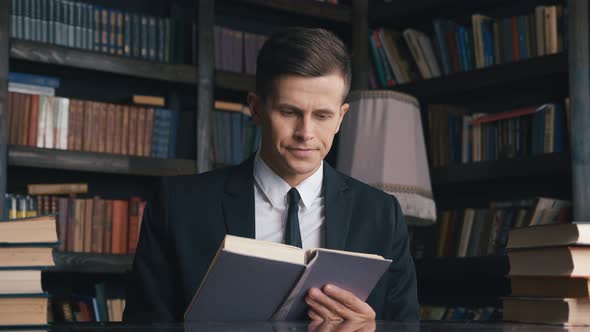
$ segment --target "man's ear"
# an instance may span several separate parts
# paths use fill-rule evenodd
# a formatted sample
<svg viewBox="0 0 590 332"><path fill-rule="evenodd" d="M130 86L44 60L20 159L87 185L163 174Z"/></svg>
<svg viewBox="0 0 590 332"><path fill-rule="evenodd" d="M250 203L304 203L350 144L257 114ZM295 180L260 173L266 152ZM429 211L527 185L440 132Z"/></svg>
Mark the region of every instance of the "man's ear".
<svg viewBox="0 0 590 332"><path fill-rule="evenodd" d="M249 92L247 97L247 101L249 106L253 121L259 126L263 123L262 122L263 102L259 96L255 93L253 92Z"/></svg>
<svg viewBox="0 0 590 332"><path fill-rule="evenodd" d="M347 103L343 103L340 108L340 112L339 116L338 125L335 133L338 133L340 129L341 123L345 115L348 111L350 107L351 106Z"/></svg>

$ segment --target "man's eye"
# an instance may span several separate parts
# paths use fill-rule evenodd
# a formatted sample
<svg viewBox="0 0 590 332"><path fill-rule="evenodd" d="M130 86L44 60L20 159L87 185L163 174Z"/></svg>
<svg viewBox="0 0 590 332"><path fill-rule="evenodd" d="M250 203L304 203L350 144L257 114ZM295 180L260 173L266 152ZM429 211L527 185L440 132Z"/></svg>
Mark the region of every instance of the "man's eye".
<svg viewBox="0 0 590 332"><path fill-rule="evenodd" d="M326 114L319 114L315 116L320 120L326 120L330 118L330 116Z"/></svg>
<svg viewBox="0 0 590 332"><path fill-rule="evenodd" d="M294 115L295 113L294 111L290 110L281 110L281 114L291 116L289 115Z"/></svg>

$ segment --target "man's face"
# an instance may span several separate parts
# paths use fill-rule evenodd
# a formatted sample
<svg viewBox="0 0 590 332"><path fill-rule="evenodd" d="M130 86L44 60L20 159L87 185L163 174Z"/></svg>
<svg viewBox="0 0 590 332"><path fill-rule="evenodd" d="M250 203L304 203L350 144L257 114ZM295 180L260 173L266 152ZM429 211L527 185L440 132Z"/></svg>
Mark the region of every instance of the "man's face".
<svg viewBox="0 0 590 332"><path fill-rule="evenodd" d="M319 168L321 162L331 148L334 136L338 131L344 115L350 106L342 103L345 86L343 77L337 73L328 75L312 78L290 75L280 77L275 82L273 94L264 100L252 93L248 97L254 120L262 129L262 138L261 157L270 168L293 187L308 177Z"/></svg>

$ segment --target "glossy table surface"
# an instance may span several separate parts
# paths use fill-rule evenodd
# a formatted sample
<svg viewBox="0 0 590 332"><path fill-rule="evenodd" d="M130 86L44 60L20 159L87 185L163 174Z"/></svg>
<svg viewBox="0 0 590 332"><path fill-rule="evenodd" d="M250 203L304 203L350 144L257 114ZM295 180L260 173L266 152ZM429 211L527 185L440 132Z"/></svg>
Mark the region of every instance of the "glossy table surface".
<svg viewBox="0 0 590 332"><path fill-rule="evenodd" d="M83 332L102 331L184 331L188 332L207 331L221 332L232 331L241 331L296 332L300 331L309 332L358 332L381 331L436 332L467 332L471 331L492 332L508 331L515 332L525 332L582 331L590 331L590 327L567 327L543 325L504 323L500 322L492 323L464 322L441 322L402 323L394 322L379 321L364 323L345 322L339 323L312 323L308 322L272 323L264 322L225 323L155 324L138 325L134 324L114 323L58 324L50 326L47 330L54 331L79 331Z"/></svg>

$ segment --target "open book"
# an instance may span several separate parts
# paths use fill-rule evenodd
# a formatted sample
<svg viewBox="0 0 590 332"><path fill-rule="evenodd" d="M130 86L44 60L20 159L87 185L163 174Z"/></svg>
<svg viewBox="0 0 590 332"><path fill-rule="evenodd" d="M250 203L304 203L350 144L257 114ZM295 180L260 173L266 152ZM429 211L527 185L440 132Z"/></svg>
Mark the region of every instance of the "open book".
<svg viewBox="0 0 590 332"><path fill-rule="evenodd" d="M305 319L307 308L304 299L309 289L314 287L320 288L329 283L350 291L362 300L366 300L375 285L388 268L391 261L380 256L320 248L304 250L293 246L238 237L227 235L221 245L185 314L185 321L243 321L294 320Z"/></svg>

